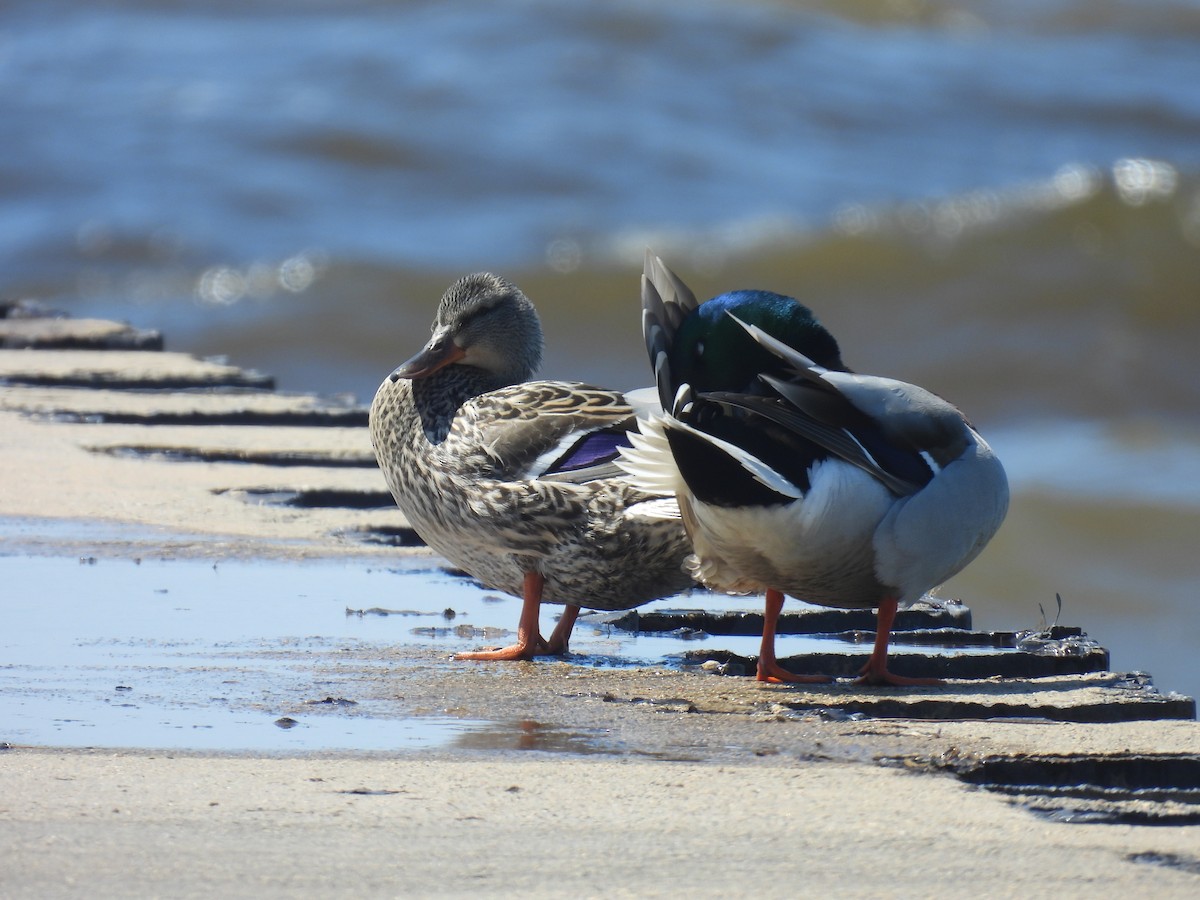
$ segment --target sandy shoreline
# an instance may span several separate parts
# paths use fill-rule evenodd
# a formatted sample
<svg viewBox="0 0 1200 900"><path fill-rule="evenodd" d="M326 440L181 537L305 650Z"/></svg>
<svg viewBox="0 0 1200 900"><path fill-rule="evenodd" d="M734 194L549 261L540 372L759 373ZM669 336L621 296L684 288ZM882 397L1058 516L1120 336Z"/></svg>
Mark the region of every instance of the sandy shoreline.
<svg viewBox="0 0 1200 900"><path fill-rule="evenodd" d="M951 779L867 765L767 757L722 764L501 754L449 759L421 755L395 758L238 758L25 750L5 752L0 774L5 837L0 854L0 889L6 896L463 896L482 892L502 896L721 896L744 891L821 896L929 896L970 887L977 896L1195 896L1195 829L1065 825L1041 820L986 793L967 789Z"/></svg>
<svg viewBox="0 0 1200 900"><path fill-rule="evenodd" d="M452 666L425 653L362 687L362 695L402 692L413 712L489 718L507 725L434 751L277 754L13 747L0 751L0 896L463 896L480 892L502 896L723 896L744 890L834 896L925 896L956 891L968 882L978 895L1193 897L1200 875L1195 826L1089 824L1034 813L1039 798L1010 797L964 783L951 773L955 764L993 757L1098 759L1195 754L1198 727L1191 721L1149 721L1101 725L1028 721L844 720L790 710L796 688L666 670L582 670L567 663L531 663L500 673L481 666Z"/></svg>

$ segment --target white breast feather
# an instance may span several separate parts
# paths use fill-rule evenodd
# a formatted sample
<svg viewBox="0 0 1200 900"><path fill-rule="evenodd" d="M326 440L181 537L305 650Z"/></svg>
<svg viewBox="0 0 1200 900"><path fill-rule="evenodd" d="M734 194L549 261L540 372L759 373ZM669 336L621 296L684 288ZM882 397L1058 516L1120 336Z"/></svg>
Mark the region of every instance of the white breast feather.
<svg viewBox="0 0 1200 900"><path fill-rule="evenodd" d="M895 499L878 481L855 466L834 459L816 464L810 472L811 491L799 501L774 506L735 508L709 506L693 500L691 508L695 526L692 534L698 574L709 585L728 590L759 590L780 584L779 579L809 573L822 584L835 577L824 572L848 559L858 559L860 565L872 567L874 558L873 539L877 527Z"/></svg>

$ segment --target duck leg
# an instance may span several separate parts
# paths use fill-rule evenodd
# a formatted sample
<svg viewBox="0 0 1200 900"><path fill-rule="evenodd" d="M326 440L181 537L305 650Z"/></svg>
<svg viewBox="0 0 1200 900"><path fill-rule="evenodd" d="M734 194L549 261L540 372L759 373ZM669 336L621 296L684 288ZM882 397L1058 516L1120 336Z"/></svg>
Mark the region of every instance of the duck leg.
<svg viewBox="0 0 1200 900"><path fill-rule="evenodd" d="M565 655L568 651L568 647L573 628L580 611L580 607L567 604L554 630L548 640L543 641L541 652L552 655Z"/></svg>
<svg viewBox="0 0 1200 900"><path fill-rule="evenodd" d="M873 650L861 674L853 683L865 685L924 686L941 684L941 680L933 678L916 678L896 675L887 670L887 657L890 635L899 604L895 597L884 597L879 605L876 637Z"/></svg>
<svg viewBox="0 0 1200 900"><path fill-rule="evenodd" d="M784 594L778 590L767 589L764 610L764 624L757 670L757 680L772 683L827 683L831 681L829 677L817 675L801 675L790 672L778 664L775 653L775 638L778 618L784 604Z"/></svg>
<svg viewBox="0 0 1200 900"><path fill-rule="evenodd" d="M539 630L539 616L542 593L544 586L544 578L540 573L528 572L524 575L523 590L523 605L518 625L517 642L507 647L492 650L461 652L455 655L455 659L464 660L526 660L531 659L540 652L545 652L546 642L541 638Z"/></svg>

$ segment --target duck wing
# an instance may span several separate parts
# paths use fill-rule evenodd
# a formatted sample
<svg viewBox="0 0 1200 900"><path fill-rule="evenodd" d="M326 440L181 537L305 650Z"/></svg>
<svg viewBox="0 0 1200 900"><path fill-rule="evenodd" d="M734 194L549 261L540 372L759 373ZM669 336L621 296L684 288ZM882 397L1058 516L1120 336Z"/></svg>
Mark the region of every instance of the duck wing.
<svg viewBox="0 0 1200 900"><path fill-rule="evenodd" d="M912 494L930 481L945 465L961 456L973 441L973 430L956 407L921 387L887 378L825 369L798 351L756 327L738 321L751 337L786 363L792 378L785 379L765 374L761 377L787 404L740 403L742 407L796 431L836 455L876 476L892 491L900 495Z"/></svg>
<svg viewBox="0 0 1200 900"><path fill-rule="evenodd" d="M493 477L507 481L546 480L580 484L622 475L614 463L620 447L629 445L628 431L636 427L634 411L621 393L578 383L538 381L498 389L475 397L461 406L447 439L447 450L469 447L486 458Z"/></svg>
<svg viewBox="0 0 1200 900"><path fill-rule="evenodd" d="M722 392L702 393L703 399L728 407L743 410L753 417L773 423L800 437L817 445L830 454L862 469L878 479L895 495L904 496L915 493L923 486L921 482L910 480L897 474L881 463L855 434L854 429L834 425L806 413L792 403L772 398ZM763 377L770 383L776 380Z"/></svg>
<svg viewBox="0 0 1200 900"><path fill-rule="evenodd" d="M640 431L630 433L631 446L620 450L619 466L634 486L645 493L672 496L691 490L707 502L725 506L738 506L756 502L765 504L787 502L803 497L808 484L806 479L799 484L738 444L698 429L676 418L660 415L639 421Z"/></svg>

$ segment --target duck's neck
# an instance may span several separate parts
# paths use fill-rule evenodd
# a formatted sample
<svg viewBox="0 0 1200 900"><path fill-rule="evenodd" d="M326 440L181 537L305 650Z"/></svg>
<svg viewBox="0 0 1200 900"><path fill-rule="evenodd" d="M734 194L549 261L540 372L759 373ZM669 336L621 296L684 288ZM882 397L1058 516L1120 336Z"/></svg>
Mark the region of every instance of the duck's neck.
<svg viewBox="0 0 1200 900"><path fill-rule="evenodd" d="M411 381L413 402L422 424L426 437L433 443L439 443L444 440L460 407L471 398L495 389L506 386L506 382L482 369L466 366L449 366L428 377Z"/></svg>

